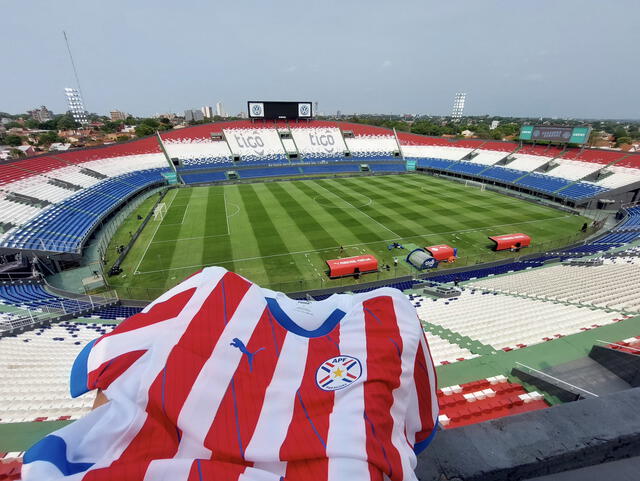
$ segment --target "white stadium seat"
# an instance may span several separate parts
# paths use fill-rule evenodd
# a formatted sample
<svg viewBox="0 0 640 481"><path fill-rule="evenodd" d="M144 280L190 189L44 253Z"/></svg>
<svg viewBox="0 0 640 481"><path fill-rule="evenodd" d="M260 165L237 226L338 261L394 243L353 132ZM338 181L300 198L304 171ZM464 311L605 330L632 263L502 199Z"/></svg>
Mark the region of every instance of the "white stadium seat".
<svg viewBox="0 0 640 481"><path fill-rule="evenodd" d="M529 345L542 342L547 338L559 335L567 335L581 332L581 328L612 323L614 319L623 316L620 313L552 302L544 300L518 297L507 295L466 290L458 298L429 300L417 307L419 317L433 324L439 325L457 333L477 340L496 349L515 348L521 345Z"/></svg>
<svg viewBox="0 0 640 481"><path fill-rule="evenodd" d="M24 422L42 418L53 420L63 416L76 419L89 412L93 404L94 394L88 393L76 399L71 398L69 392L69 373L74 360L86 343L100 336L99 329L109 333L115 326L102 324L89 324L65 322L43 329L37 329L12 337L0 337L0 423Z"/></svg>

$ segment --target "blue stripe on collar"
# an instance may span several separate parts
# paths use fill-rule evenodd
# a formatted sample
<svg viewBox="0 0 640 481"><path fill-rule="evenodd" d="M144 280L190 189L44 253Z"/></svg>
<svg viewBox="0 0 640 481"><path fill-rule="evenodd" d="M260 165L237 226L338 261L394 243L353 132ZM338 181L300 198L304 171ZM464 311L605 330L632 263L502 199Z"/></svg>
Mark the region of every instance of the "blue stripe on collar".
<svg viewBox="0 0 640 481"><path fill-rule="evenodd" d="M280 306L275 298L265 297L269 308L273 316L280 325L290 332L308 338L321 337L330 333L346 314L345 312L339 309L335 309L317 329L313 330L308 330L301 327L294 322L284 311Z"/></svg>

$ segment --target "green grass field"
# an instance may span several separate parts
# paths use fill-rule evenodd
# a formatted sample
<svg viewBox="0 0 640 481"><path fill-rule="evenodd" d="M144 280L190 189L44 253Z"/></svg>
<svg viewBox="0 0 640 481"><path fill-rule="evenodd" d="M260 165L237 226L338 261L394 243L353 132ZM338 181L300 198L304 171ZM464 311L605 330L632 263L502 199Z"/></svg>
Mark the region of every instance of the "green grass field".
<svg viewBox="0 0 640 481"><path fill-rule="evenodd" d="M490 252L487 236L523 232L533 237L533 246L524 253L561 247L579 238L579 230L585 218L451 181L420 175L392 175L245 184L173 189L165 197L167 212L162 221L151 220L139 238L123 264L123 275L110 278L110 284L118 289L123 297L152 299L203 266L220 265L264 286L288 292L351 283L354 279L329 281L326 275L326 260L340 257L339 246L345 247L343 257L368 253L376 255L382 265L393 265L393 257L399 258L399 268L363 276L359 282L403 275L413 272L404 260L409 250L387 250L389 242L397 241L407 246L424 246L447 243L459 249L460 258L456 266L486 262L514 254ZM148 199L123 225L112 241L108 256L109 264L115 259L115 246L124 243L140 222L136 217L149 212L156 199Z"/></svg>

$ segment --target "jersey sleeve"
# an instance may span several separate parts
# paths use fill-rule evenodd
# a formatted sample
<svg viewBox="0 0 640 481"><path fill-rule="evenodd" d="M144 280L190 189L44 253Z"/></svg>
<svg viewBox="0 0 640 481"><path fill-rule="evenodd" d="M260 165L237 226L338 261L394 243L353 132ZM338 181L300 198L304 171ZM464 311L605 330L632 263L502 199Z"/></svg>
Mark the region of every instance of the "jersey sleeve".
<svg viewBox="0 0 640 481"><path fill-rule="evenodd" d="M72 397L77 397L89 391L96 389L106 390L113 381L121 376L148 351L152 349L156 338L162 335L160 327L162 323L179 315L195 291L195 288L189 288L178 292L165 299L156 300L148 309L129 318L120 324L112 331L88 343L78 355L72 367L70 377L70 392Z"/></svg>
<svg viewBox="0 0 640 481"><path fill-rule="evenodd" d="M437 429L438 409L438 402L436 393L437 381L435 370L424 333L422 333L416 355L414 366L414 381L415 389L414 402L410 404L407 420L415 434L414 451L417 454L424 450L432 440Z"/></svg>

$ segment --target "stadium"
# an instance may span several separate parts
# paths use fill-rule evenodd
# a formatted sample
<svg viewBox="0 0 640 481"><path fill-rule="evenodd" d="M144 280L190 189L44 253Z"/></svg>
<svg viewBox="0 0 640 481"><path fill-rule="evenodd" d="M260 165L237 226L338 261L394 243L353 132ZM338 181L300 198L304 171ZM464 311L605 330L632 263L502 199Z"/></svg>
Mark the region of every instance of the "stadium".
<svg viewBox="0 0 640 481"><path fill-rule="evenodd" d="M17 456L40 437L89 413L94 400L88 395L69 400L67 382L68 367L87 341L108 332L159 295L205 267L218 265L295 299L321 300L336 292L364 292L384 285L402 290L416 307L437 368L440 430L456 432L463 427L497 419L529 419L539 411L555 416L572 416L567 408L579 401L596 405L605 394L624 392L631 399L638 384L640 237L640 154L589 148L573 137L588 138L588 128L523 127L518 142L431 137L353 123L315 120L309 103L275 103L249 102L252 119L206 124L160 133L126 143L26 158L0 164L2 270L0 340L0 449L8 458ZM620 430L615 436L625 449L633 444L633 423L624 427L624 405L617 419L606 419ZM603 438L593 458L610 456L611 442ZM557 462L560 455L546 452L539 456Z"/></svg>

